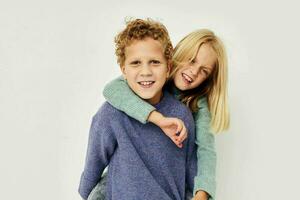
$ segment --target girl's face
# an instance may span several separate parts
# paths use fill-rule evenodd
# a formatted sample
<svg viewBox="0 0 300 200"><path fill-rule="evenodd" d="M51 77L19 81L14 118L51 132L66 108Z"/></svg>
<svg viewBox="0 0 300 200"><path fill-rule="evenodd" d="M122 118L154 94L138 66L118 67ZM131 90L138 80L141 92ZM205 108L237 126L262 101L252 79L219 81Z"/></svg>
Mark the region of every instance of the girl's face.
<svg viewBox="0 0 300 200"><path fill-rule="evenodd" d="M188 90L193 89L197 87L203 82L207 79L214 69L216 62L217 57L215 53L211 47L210 44L205 43L200 46L200 47L195 58L195 59L180 66L178 66L179 68L174 77L174 83L176 87L180 90Z"/></svg>

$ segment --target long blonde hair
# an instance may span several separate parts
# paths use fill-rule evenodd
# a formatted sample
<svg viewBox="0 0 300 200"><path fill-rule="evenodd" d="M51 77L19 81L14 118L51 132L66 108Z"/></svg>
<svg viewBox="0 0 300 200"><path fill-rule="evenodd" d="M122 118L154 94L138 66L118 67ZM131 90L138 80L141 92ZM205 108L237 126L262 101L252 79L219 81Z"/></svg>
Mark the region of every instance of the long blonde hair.
<svg viewBox="0 0 300 200"><path fill-rule="evenodd" d="M212 74L202 83L196 88L190 90L182 91L182 94L180 96L181 101L187 105L193 112L197 112L199 108L198 102L200 98L207 97L208 106L211 116L211 122L210 127L213 132L218 133L227 130L229 127L230 122L228 105L227 98L227 58L225 49L223 44L221 40L211 31L207 29L200 29L189 34L180 41L176 46L174 50L174 54L172 62L173 64L172 71L170 75L170 79L172 80L177 72L180 68L184 62L189 62L195 58L200 47L203 43L209 44L216 54L217 60Z"/></svg>

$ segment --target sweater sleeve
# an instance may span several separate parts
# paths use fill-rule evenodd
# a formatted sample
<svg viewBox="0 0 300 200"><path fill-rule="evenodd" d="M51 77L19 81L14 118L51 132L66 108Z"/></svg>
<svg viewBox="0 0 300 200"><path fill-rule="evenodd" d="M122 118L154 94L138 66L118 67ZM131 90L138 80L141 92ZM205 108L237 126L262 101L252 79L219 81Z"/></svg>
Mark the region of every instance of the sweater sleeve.
<svg viewBox="0 0 300 200"><path fill-rule="evenodd" d="M189 114L183 119L187 129L188 133L188 137L186 141L187 149L186 169L186 187L189 194L193 193L194 183L194 177L196 176L197 170L197 158L196 153L195 134L195 127L194 120L190 112L189 113Z"/></svg>
<svg viewBox="0 0 300 200"><path fill-rule="evenodd" d="M197 166L197 175L195 178L194 195L199 190L205 191L210 195L209 200L215 199L216 183L216 161L217 159L215 147L215 138L213 134L210 130L211 117L206 98L203 98L198 101L199 110L194 116L196 128L196 139L195 143L197 144L197 159L198 157Z"/></svg>
<svg viewBox="0 0 300 200"><path fill-rule="evenodd" d="M128 85L126 80L121 76L106 84L106 85L103 91L103 95L108 102L114 107L119 110L124 112L129 116L139 121L144 124L147 122L150 113L155 110L155 107L154 107L145 101L143 100L132 91Z"/></svg>
<svg viewBox="0 0 300 200"><path fill-rule="evenodd" d="M107 113L103 112L103 109L93 116L92 123L90 128L88 144L84 170L81 175L80 183L78 191L83 199L87 199L89 195L92 190L100 180L103 171L108 164L111 157L115 149L117 143L112 131L110 127L110 123L108 121Z"/></svg>

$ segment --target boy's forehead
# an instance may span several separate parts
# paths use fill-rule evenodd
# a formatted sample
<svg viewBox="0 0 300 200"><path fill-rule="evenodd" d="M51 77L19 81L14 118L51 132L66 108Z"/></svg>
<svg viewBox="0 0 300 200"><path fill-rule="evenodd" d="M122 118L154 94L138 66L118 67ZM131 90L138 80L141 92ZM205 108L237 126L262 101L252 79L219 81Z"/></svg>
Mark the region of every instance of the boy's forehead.
<svg viewBox="0 0 300 200"><path fill-rule="evenodd" d="M147 39L143 39L139 40L136 39L129 44L131 45L126 46L125 49L125 55L129 56L140 55L147 55L151 56L152 55L157 57L158 56L163 56L164 58L164 50L162 45L160 41L159 40L155 40L151 38Z"/></svg>
<svg viewBox="0 0 300 200"><path fill-rule="evenodd" d="M129 39L128 45L125 46L127 47L138 44L143 43L154 43L158 44L162 47L163 45L161 41L157 39L153 39L152 37L145 37L143 38L138 39L134 38L130 40Z"/></svg>

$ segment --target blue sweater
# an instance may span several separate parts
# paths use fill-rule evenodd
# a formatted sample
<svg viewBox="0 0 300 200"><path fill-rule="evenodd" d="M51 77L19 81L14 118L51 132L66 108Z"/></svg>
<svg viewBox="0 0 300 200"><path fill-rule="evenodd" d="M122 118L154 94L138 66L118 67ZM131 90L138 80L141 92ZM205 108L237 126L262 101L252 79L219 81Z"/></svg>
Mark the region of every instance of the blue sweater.
<svg viewBox="0 0 300 200"><path fill-rule="evenodd" d="M93 117L89 135L88 147L87 152L84 170L81 176L79 188L79 192L83 199L87 199L89 194L99 181L104 168L109 164L108 171L108 177L106 189L106 200L138 200L142 199L149 200L184 200L186 189L193 191L194 178L196 174L197 167L194 126L193 118L188 108L165 91L162 100L155 106L157 110L166 116L179 118L183 120L188 130L188 139L184 141L183 148L179 148L164 134L160 128L151 123L143 124L111 106L106 101Z"/></svg>

